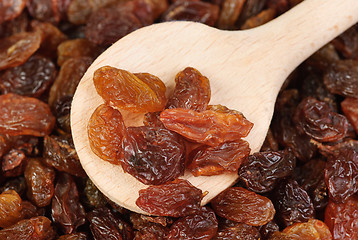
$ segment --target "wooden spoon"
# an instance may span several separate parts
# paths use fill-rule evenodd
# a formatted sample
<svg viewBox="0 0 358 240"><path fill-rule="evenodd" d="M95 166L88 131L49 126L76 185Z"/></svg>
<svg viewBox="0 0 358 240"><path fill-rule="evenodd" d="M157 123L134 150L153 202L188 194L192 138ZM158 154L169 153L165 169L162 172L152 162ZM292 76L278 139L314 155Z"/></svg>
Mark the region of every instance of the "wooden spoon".
<svg viewBox="0 0 358 240"><path fill-rule="evenodd" d="M142 28L122 38L100 55L87 70L78 87L72 103L71 120L72 134L76 150L85 171L97 187L112 201L130 210L140 213L145 213L135 205L139 190L147 187L128 174L123 172L122 168L99 159L90 149L87 132L87 123L95 108L103 102L94 88L92 79L94 71L100 67L107 65L133 72L148 72L157 76L167 85L169 92L174 86L175 74L188 66L196 68L210 80L212 92L211 104L221 104L244 113L247 119L254 123L254 127L247 138L253 153L259 151L268 130L273 113L276 98L282 84L289 74L303 61L318 49L358 21L358 0L305 0L291 10L265 25L245 31L225 31L212 28L202 24L190 22L169 22L156 24ZM203 206L222 191L237 181L237 174L228 174L206 177L193 177L189 172L183 177L197 187L208 192L202 202ZM142 125L143 116L134 116L126 114L124 116L127 126L135 126Z"/></svg>

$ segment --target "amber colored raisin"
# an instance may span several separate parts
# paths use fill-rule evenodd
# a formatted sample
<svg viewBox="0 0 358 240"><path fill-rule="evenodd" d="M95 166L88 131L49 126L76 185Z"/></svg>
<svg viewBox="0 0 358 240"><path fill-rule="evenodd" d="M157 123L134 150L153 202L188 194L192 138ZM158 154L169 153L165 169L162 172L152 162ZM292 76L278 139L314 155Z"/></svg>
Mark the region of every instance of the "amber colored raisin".
<svg viewBox="0 0 358 240"><path fill-rule="evenodd" d="M189 109L197 111L201 111L206 110L208 104L210 100L211 94L210 84L208 78L204 76L197 70L191 67L187 67L176 75L175 80L176 85L173 92L167 102L166 108L182 108Z"/></svg>
<svg viewBox="0 0 358 240"><path fill-rule="evenodd" d="M96 155L102 159L118 165L120 164L120 159L122 151L122 141L123 137L127 134L123 119L121 113L117 110L109 106L102 104L96 108L91 117L88 124L87 128L90 146L92 150Z"/></svg>
<svg viewBox="0 0 358 240"><path fill-rule="evenodd" d="M14 93L27 96L34 97L38 97L48 89L50 84L55 80L57 72L56 67L52 61L46 58L38 56L32 56L23 64L19 66L11 68L4 72L0 77L1 82L0 85L1 92L4 94L9 93Z"/></svg>
<svg viewBox="0 0 358 240"><path fill-rule="evenodd" d="M275 191L274 196L275 201L274 202L276 210L276 216L278 223L286 227L294 223L299 222L305 222L314 217L315 213L312 202L308 194L304 189L300 187L296 181L291 179L282 181Z"/></svg>
<svg viewBox="0 0 358 240"><path fill-rule="evenodd" d="M77 86L81 79L83 75L92 62L92 59L88 57L82 57L78 58L73 58L69 59L62 65L58 75L50 90L48 103L53 110L56 104L62 97L69 96L73 96L77 87Z"/></svg>
<svg viewBox="0 0 358 240"><path fill-rule="evenodd" d="M155 83L148 84L148 79L143 81L135 75L127 71L112 67L106 66L96 70L93 77L94 86L95 86L98 94L103 98L106 103L113 104L115 107L133 112L153 112L163 110L165 103L165 87L163 82L158 78L151 76L151 78L155 79ZM148 74L146 78L148 78Z"/></svg>
<svg viewBox="0 0 358 240"><path fill-rule="evenodd" d="M296 223L292 225L285 228L282 232L288 235L293 238L297 237L297 239L312 240L317 240L315 239L324 240L330 240L332 239L332 235L330 231L325 223L319 220L315 219L309 219L308 222L302 223Z"/></svg>
<svg viewBox="0 0 358 240"><path fill-rule="evenodd" d="M0 71L8 68L17 66L23 64L40 46L42 39L42 31L35 31L33 32L22 32L11 36L1 40L0 43Z"/></svg>
<svg viewBox="0 0 358 240"><path fill-rule="evenodd" d="M203 143L212 146L216 146L224 142L237 140L248 135L253 126L253 124L246 119L240 112L233 110L226 109L224 110L217 110L213 108L202 112L197 112L193 110L180 108L176 109L166 109L160 113L160 120L163 122L164 126L170 130L174 131L187 138L196 142Z"/></svg>
<svg viewBox="0 0 358 240"><path fill-rule="evenodd" d="M53 128L55 123L55 119L52 114L48 105L45 103L35 98L22 96L16 94L8 93L10 94L0 95L0 131L7 134L12 135L24 135L43 136L47 135L51 132Z"/></svg>
<svg viewBox="0 0 358 240"><path fill-rule="evenodd" d="M325 210L325 220L324 220L331 232L334 240L349 239L358 239L358 195L354 195L347 199L345 203L336 203L330 200Z"/></svg>
<svg viewBox="0 0 358 240"><path fill-rule="evenodd" d="M60 171L66 172L75 176L83 177L87 175L86 174L83 169L75 149L71 135L64 135L56 136L53 135L49 136L45 136L44 141L44 154L43 162L50 166L51 166Z"/></svg>
<svg viewBox="0 0 358 240"><path fill-rule="evenodd" d="M328 104L324 102L319 101L312 97L307 97L301 101L297 108L294 116L294 120L298 129L314 139L318 141L324 142L328 142L337 141L341 139L346 135L348 128L348 121L345 116L332 111Z"/></svg>
<svg viewBox="0 0 358 240"><path fill-rule="evenodd" d="M353 126L357 134L358 134L358 99L356 98L346 98L345 100L341 102L341 107L344 114Z"/></svg>
<svg viewBox="0 0 358 240"><path fill-rule="evenodd" d="M64 233L68 234L74 232L77 228L85 223L85 212L84 208L79 200L79 195L76 184L71 175L66 173L62 173L59 177L56 184L55 188L54 195L52 202L52 217L55 223L58 223L62 229Z"/></svg>
<svg viewBox="0 0 358 240"><path fill-rule="evenodd" d="M219 7L213 4L207 2L195 1L177 1L170 6L163 15L162 18L163 21L184 20L198 22L211 26L214 26L219 16Z"/></svg>
<svg viewBox="0 0 358 240"><path fill-rule="evenodd" d="M218 230L216 236L212 239L215 240L256 240L260 239L260 233L256 227L252 226L242 223L237 223L232 226L228 226Z"/></svg>
<svg viewBox="0 0 358 240"><path fill-rule="evenodd" d="M245 223L249 225L256 226L260 226L265 224L273 219L275 212L274 207L270 199L240 187L230 187L221 193L213 199L211 203L213 208L217 215L236 222Z"/></svg>
<svg viewBox="0 0 358 240"><path fill-rule="evenodd" d="M87 214L87 218L90 224L90 229L95 240L106 239L109 235L111 239L125 240L129 240L133 239L133 232L131 226L120 218L118 214L107 208L103 207L104 208L99 208L92 211Z"/></svg>
<svg viewBox="0 0 358 240"><path fill-rule="evenodd" d="M348 97L353 97L358 98L358 60L341 60L333 63L326 71L324 77L324 82L327 88L333 93L341 95Z"/></svg>
<svg viewBox="0 0 358 240"><path fill-rule="evenodd" d="M26 2L26 0L4 0L0 2L0 23L4 22L5 21L11 20L15 18L19 15L20 15L25 6Z"/></svg>
<svg viewBox="0 0 358 240"><path fill-rule="evenodd" d="M239 170L239 178L245 185L249 190L259 193L267 192L273 190L276 186L279 179L290 176L293 172L296 165L296 160L292 153L288 151L268 151L266 152L258 152L251 155L244 162Z"/></svg>
<svg viewBox="0 0 358 240"><path fill-rule="evenodd" d="M215 235L217 231L218 227L218 222L215 215L214 211L207 207L203 207L200 211L192 215L185 216L180 218L171 225L170 230L168 237L169 240L178 240L197 239L208 240L212 239Z"/></svg>
<svg viewBox="0 0 358 240"><path fill-rule="evenodd" d="M13 190L8 190L6 191L1 193L0 196L0 227L5 228L10 226L18 221L22 219L22 213L21 215L22 205L22 200L18 194Z"/></svg>
<svg viewBox="0 0 358 240"><path fill-rule="evenodd" d="M125 172L127 172L143 183L146 184L158 185L175 179L184 173L184 158L185 146L179 135L164 128L143 126L139 127L131 127L127 128L127 134L124 138L122 143L123 149L123 155L122 166Z"/></svg>
<svg viewBox="0 0 358 240"><path fill-rule="evenodd" d="M51 240L55 239L55 232L51 225L51 221L47 218L42 216L38 216L30 219L22 220L11 226L7 228L0 230L0 239L26 239L47 240Z"/></svg>
<svg viewBox="0 0 358 240"><path fill-rule="evenodd" d="M78 39L73 39L65 41L59 44L57 50L57 56L58 54L57 62L59 66L63 66L61 65L67 60L71 58L82 57L87 57L96 58L99 53L99 48L94 44L83 38L76 38Z"/></svg>
<svg viewBox="0 0 358 240"><path fill-rule="evenodd" d="M132 12L126 9L122 10L117 7L109 7L107 8L103 8L93 13L87 21L85 30L86 38L92 42L96 44L103 45L107 45L111 44L133 31L143 26L141 22L136 15Z"/></svg>
<svg viewBox="0 0 358 240"><path fill-rule="evenodd" d="M25 170L24 174L28 188L27 191L27 195L29 199L38 206L41 207L49 205L53 196L54 192L54 187L55 171L51 168L43 165L39 159L31 159L28 163Z"/></svg>
<svg viewBox="0 0 358 240"><path fill-rule="evenodd" d="M250 152L249 143L244 140L240 140L235 141L231 142L225 142L217 146L213 147L203 145L193 150L189 155L189 160L190 164L188 168L194 176L201 176L199 175L207 176L220 174L224 172L237 172L243 161L249 156Z"/></svg>
<svg viewBox="0 0 358 240"><path fill-rule="evenodd" d="M151 214L161 216L168 216L177 217L190 215L200 211L200 203L203 196L202 191L190 184L187 180L177 179L178 180L161 185L155 186L151 186L145 189L139 190L139 197L136 201L136 205L145 211Z"/></svg>
<svg viewBox="0 0 358 240"><path fill-rule="evenodd" d="M355 194L358 190L358 153L357 149L346 149L342 148L338 155L329 157L326 166L324 174L325 174L325 179L329 192L330 198L337 202L343 202L347 200L351 195Z"/></svg>

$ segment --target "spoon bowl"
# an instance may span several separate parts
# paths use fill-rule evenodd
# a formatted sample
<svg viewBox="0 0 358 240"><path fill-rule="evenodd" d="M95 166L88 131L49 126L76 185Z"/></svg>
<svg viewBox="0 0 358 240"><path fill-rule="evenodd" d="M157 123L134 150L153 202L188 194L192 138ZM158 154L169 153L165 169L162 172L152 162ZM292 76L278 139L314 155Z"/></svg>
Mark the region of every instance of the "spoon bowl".
<svg viewBox="0 0 358 240"><path fill-rule="evenodd" d="M251 152L258 152L264 140L272 118L275 101L282 84L290 73L311 54L358 21L358 0L305 0L288 12L261 27L243 31L226 31L215 29L199 23L189 22L169 22L156 24L139 29L119 40L98 57L88 69L78 87L73 100L71 112L71 127L75 147L83 168L94 183L107 197L116 203L132 211L148 214L134 204L139 195L137 191L148 187L123 171L121 167L102 160L91 151L87 133L87 125L90 117L94 111L103 101L94 88L92 78L95 70L106 65L127 70L131 72L147 72L157 76L167 85L167 92L171 92L175 84L174 80L176 73L189 66L197 69L210 80L212 96L209 104L220 104L242 112L247 119L255 124L246 140L250 143ZM218 194L235 183L238 177L237 173L230 173L207 177L203 176L195 177L187 171L183 177L207 194L202 201L203 206ZM142 126L143 115L123 113L126 126Z"/></svg>

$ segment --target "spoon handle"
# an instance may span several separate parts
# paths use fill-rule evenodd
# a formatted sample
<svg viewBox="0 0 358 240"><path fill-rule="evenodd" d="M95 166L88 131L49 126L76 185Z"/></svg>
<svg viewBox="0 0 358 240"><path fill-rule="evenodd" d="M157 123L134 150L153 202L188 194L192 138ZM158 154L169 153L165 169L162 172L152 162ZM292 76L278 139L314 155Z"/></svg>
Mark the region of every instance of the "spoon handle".
<svg viewBox="0 0 358 240"><path fill-rule="evenodd" d="M305 0L289 11L269 23L262 26L261 32L270 37L271 46L266 46L269 50L269 54L272 54L272 59L278 60L272 63L273 67L286 66L285 72L289 73L307 58L321 47L353 25L358 21L358 0ZM277 89L281 87L282 82L274 83Z"/></svg>

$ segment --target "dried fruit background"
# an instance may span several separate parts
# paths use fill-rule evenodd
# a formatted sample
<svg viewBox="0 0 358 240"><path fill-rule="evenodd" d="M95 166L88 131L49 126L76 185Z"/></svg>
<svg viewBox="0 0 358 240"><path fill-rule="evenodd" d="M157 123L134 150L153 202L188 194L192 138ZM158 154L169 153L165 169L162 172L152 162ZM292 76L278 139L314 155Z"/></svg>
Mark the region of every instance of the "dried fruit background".
<svg viewBox="0 0 358 240"><path fill-rule="evenodd" d="M246 158L239 169L239 182L233 187L222 193L209 205L201 208L197 206L193 214L187 216L159 217L140 215L121 208L104 197L87 177L80 164L72 143L69 116L73 94L81 77L93 60L112 43L134 30L156 22L176 20L198 21L220 29L248 29L268 22L302 1L300 0L208 0L204 1L166 0L1 0L0 5L0 152L1 159L0 180L0 239L137 239L299 239L304 240L317 239L358 240L358 25L354 26L313 55L293 72L282 88L277 101L274 117L262 151ZM167 105L178 104L174 97ZM110 110L101 109L111 115ZM203 161L200 157L197 166ZM148 115L148 119L157 117Z"/></svg>

